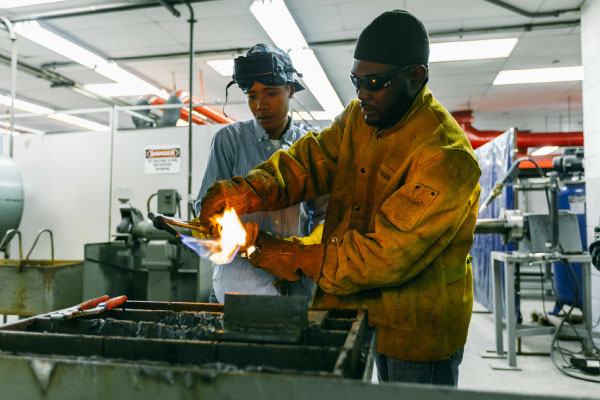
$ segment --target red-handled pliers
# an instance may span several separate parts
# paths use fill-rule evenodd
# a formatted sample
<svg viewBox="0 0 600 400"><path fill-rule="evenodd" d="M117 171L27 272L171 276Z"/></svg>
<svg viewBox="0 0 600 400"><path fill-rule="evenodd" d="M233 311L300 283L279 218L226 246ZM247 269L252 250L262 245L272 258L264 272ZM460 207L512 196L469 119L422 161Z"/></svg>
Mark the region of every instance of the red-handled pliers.
<svg viewBox="0 0 600 400"><path fill-rule="evenodd" d="M70 319L93 315L97 315L107 310L110 310L123 304L127 301L127 296L123 295L110 299L106 296L93 300L94 304L89 308L82 309L76 310L72 312L67 313L63 313L61 317L57 317L53 318L51 314L51 319ZM100 302L96 300L101 299Z"/></svg>
<svg viewBox="0 0 600 400"><path fill-rule="evenodd" d="M85 310L91 309L97 306L101 303L109 300L109 295L105 295L100 297L88 300L78 305L59 311L50 314L49 317L54 320L64 320L69 315Z"/></svg>

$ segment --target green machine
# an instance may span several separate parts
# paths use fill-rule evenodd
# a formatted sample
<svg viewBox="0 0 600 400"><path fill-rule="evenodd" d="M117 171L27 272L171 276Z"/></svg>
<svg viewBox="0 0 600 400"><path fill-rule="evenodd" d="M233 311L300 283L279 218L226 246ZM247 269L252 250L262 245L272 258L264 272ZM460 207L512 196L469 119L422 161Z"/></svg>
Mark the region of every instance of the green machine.
<svg viewBox="0 0 600 400"><path fill-rule="evenodd" d="M184 246L172 235L154 227L151 220L144 217L140 210L132 206L127 199L119 199L121 203L120 207L121 221L118 226L115 240L110 242L86 244L83 279L83 299L93 298L106 294L113 296L125 294L131 300L158 301L207 302L212 281L212 268L210 262L201 259L196 253ZM175 189L161 189L155 194L158 198L158 214L175 217L181 198ZM185 228L177 227L179 232L190 235Z"/></svg>

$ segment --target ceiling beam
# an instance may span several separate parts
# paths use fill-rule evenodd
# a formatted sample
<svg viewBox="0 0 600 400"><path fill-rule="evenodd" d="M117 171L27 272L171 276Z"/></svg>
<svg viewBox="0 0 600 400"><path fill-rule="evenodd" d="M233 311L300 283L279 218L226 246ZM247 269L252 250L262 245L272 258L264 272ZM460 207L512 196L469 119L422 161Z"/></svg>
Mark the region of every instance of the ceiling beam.
<svg viewBox="0 0 600 400"><path fill-rule="evenodd" d="M539 12L530 12L528 11L508 3L508 2L501 0L484 0L484 1L513 12L528 18L553 17L559 17L561 14L575 12L580 12L581 4L578 8L562 9Z"/></svg>
<svg viewBox="0 0 600 400"><path fill-rule="evenodd" d="M53 12L27 15L12 19L11 20L12 23L34 20L49 20L85 16L116 12L129 11L143 9L161 7L165 7L166 0L155 0L151 1L145 1L133 4L129 3L126 4L98 5L73 9L62 10ZM168 3L170 6L189 3L199 3L211 1L217 1L215 0L170 0Z"/></svg>
<svg viewBox="0 0 600 400"><path fill-rule="evenodd" d="M571 20L536 23L514 25L473 28L430 32L429 35L432 38L439 38L453 36L479 35L493 33L526 32L549 29L571 28L580 26L580 19L575 20ZM189 57L189 52L175 52L173 53L167 53L118 57L109 59L116 62L129 62L159 60L184 58ZM195 57L203 57L221 55L236 55L243 54L249 49L245 48L230 48L216 50L194 51ZM348 45L355 45L357 38L312 42L307 43L311 47L339 46ZM43 64L42 68L55 68L74 65L78 63L68 61Z"/></svg>
<svg viewBox="0 0 600 400"><path fill-rule="evenodd" d="M111 105L118 105L125 106L130 104L123 101L102 96L100 96L86 89L83 85L72 80L58 73L44 68L39 69L19 61L17 64L17 70L47 81L51 83L51 87L65 87L79 94L84 95L95 100ZM10 58L0 54L0 64L10 65Z"/></svg>

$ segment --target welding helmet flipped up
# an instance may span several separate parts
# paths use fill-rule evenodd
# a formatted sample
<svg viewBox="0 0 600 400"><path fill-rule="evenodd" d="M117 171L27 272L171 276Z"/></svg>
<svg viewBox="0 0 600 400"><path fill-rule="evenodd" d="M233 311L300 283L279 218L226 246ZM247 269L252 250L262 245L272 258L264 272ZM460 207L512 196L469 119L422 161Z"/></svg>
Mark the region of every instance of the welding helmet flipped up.
<svg viewBox="0 0 600 400"><path fill-rule="evenodd" d="M303 76L293 66L290 56L276 46L261 43L254 46L247 52L246 56L237 57L234 61L234 69L232 77L233 81L228 86L235 83L245 92L251 88L255 81L268 86L279 86L289 83L293 84L297 92L303 90L304 88L293 75L295 74L299 77Z"/></svg>

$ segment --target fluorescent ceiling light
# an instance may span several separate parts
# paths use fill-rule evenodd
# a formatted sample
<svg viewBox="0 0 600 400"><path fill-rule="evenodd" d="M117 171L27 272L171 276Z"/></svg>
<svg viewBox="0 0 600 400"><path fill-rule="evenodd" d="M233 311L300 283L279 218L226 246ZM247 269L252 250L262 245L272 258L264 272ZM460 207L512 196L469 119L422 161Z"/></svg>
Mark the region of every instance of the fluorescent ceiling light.
<svg viewBox="0 0 600 400"><path fill-rule="evenodd" d="M313 52L309 49L306 41L286 6L283 0L256 0L250 5L250 10L274 43L283 50L288 51L296 69L303 74L303 80L308 88L327 113L332 116L339 114L344 108Z"/></svg>
<svg viewBox="0 0 600 400"><path fill-rule="evenodd" d="M558 146L546 146L539 148L532 152L531 155L536 156L542 156L550 154L554 152L558 149Z"/></svg>
<svg viewBox="0 0 600 400"><path fill-rule="evenodd" d="M218 73L223 76L228 77L232 76L233 72L234 64L234 59L223 59L221 60L212 60L206 61L208 65L214 69Z"/></svg>
<svg viewBox="0 0 600 400"><path fill-rule="evenodd" d="M55 111L49 108L25 101L17 99L15 99L14 103L14 107L20 110L28 112L35 114L39 114L42 115L52 113ZM0 95L0 105L3 105L9 107L11 106L11 97L3 95Z"/></svg>
<svg viewBox="0 0 600 400"><path fill-rule="evenodd" d="M83 128L94 131L108 131L110 128L107 126L85 119L71 115L62 113L56 113L48 115L48 119L49 118L74 125Z"/></svg>
<svg viewBox="0 0 600 400"><path fill-rule="evenodd" d="M95 71L95 72L112 80L115 82L124 84L130 88L134 87L143 94L153 93L167 100L168 94L165 90L160 89L123 69L115 63L104 58L74 43L51 31L42 27L37 21L27 21L14 24L14 30L20 35L44 47Z"/></svg>
<svg viewBox="0 0 600 400"><path fill-rule="evenodd" d="M505 39L499 39L449 42L441 43L432 43L430 46L430 55L429 62L438 62L500 58L508 57L511 53L518 41L518 38L509 38Z"/></svg>
<svg viewBox="0 0 600 400"><path fill-rule="evenodd" d="M34 5L39 5L51 3L61 2L66 0L0 0L0 9L5 9L21 7L29 6Z"/></svg>
<svg viewBox="0 0 600 400"><path fill-rule="evenodd" d="M504 70L499 72L492 85L503 85L517 84L540 83L559 82L570 81L579 81L583 80L583 66L576 66L574 67L544 68L534 69L512 70Z"/></svg>
<svg viewBox="0 0 600 400"><path fill-rule="evenodd" d="M110 129L108 126L102 125L89 120L62 113L55 113L55 110L22 100L15 99L15 108L38 115L45 115L49 118L67 123L91 130L96 131L106 131ZM4 95L0 95L0 104L10 107L11 102L11 98ZM32 128L28 128L16 125L15 128L33 133L45 133L43 132ZM0 125L9 126L4 123L0 121Z"/></svg>

